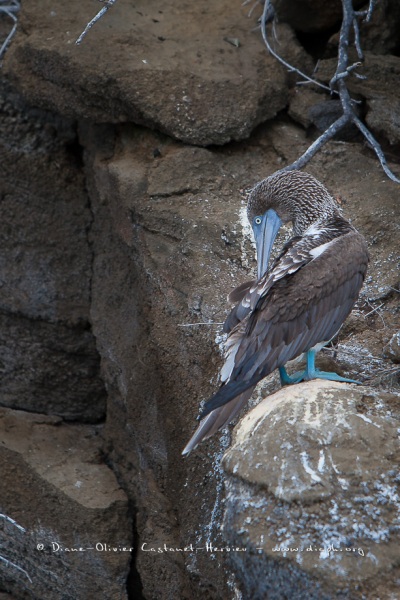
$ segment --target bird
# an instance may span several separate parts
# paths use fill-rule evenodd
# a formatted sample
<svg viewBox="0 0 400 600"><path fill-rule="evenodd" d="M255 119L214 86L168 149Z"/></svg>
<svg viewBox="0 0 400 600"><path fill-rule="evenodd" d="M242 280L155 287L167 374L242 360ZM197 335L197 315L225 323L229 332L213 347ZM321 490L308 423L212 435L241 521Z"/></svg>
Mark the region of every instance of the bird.
<svg viewBox="0 0 400 600"><path fill-rule="evenodd" d="M234 305L224 324L223 331L228 334L225 344L225 361L220 373L221 387L205 404L199 418L200 424L181 454L187 455L202 441L208 438L235 418L249 399L257 383L278 368L282 386L318 378L353 383L360 383L334 373L319 371L315 365L315 354L336 335L356 302L366 274L369 258L366 240L343 216L340 208L323 184L310 174L298 170L275 173L256 184L249 194L247 206L247 217L252 227L255 239L257 260L257 278L240 285L229 294L228 301ZM269 267L270 253L281 225L292 222L293 234ZM285 367L286 363L304 354L306 358L306 369L290 376Z"/></svg>

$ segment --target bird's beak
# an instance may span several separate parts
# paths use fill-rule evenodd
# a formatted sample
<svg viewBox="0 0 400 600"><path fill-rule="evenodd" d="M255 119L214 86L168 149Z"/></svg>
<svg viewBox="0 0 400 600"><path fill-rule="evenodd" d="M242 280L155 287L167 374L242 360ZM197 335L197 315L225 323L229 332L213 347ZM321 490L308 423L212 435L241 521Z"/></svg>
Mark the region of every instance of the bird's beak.
<svg viewBox="0 0 400 600"><path fill-rule="evenodd" d="M282 223L281 219L273 209L270 209L263 215L261 224L259 226L253 227L255 238L257 254L258 278L259 280L264 274L268 268L270 253L276 237Z"/></svg>

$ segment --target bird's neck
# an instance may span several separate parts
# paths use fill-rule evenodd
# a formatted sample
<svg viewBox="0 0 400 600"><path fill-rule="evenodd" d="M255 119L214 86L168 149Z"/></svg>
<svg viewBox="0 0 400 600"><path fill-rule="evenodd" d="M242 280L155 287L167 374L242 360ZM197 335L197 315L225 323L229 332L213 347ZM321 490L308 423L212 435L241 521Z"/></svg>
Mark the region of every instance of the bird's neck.
<svg viewBox="0 0 400 600"><path fill-rule="evenodd" d="M337 237L338 235L342 235L354 229L350 223L345 219L342 216L338 211L333 214L314 221L308 226L306 230L301 233L302 236L313 236L325 233L330 233L333 237Z"/></svg>

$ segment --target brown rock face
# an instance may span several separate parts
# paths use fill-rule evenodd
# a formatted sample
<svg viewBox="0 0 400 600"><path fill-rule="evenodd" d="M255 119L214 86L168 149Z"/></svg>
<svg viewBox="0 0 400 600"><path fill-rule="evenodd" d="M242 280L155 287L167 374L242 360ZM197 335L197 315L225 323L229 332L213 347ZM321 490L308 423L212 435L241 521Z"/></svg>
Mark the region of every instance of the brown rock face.
<svg viewBox="0 0 400 600"><path fill-rule="evenodd" d="M2 132L0 155L2 175L0 185L1 252L0 261L1 278L0 289L0 343L2 350L0 369L0 392L2 405L30 411L63 416L67 419L98 423L105 415L105 392L99 373L99 360L93 337L89 330L90 287L92 254L87 235L92 218L84 188L84 181L76 159L68 148L74 135L71 125L49 115L32 111L24 113L18 110L18 97L3 86L0 94L2 109L0 116Z"/></svg>
<svg viewBox="0 0 400 600"><path fill-rule="evenodd" d="M0 391L2 405L24 410L62 416L69 421L99 422L105 417L105 398L104 387L99 375L99 359L92 334L81 327L72 328L39 320L33 320L18 315L0 314L0 343L3 349L2 356Z"/></svg>
<svg viewBox="0 0 400 600"><path fill-rule="evenodd" d="M320 0L297 0L295 3L290 0L276 0L273 4L276 10L279 19L290 24L295 29L304 32L314 32L328 29L340 23L342 12L342 5L340 0L333 0L327 4ZM364 3L359 1L354 3L354 7L360 6Z"/></svg>
<svg viewBox="0 0 400 600"><path fill-rule="evenodd" d="M24 8L17 38L7 55L7 71L26 95L38 105L71 116L102 122L132 121L158 129L185 142L199 145L222 144L234 139L245 139L257 124L275 115L286 106L287 91L285 73L272 57L268 56L258 35L251 32L252 22L244 15L237 14L227 1L211 5L204 0L184 4L170 2L164 7L142 0L136 4L115 5L105 21L97 23L95 35L89 35L79 47L74 43L92 14L84 14L79 0L74 0L67 5L60 5L55 11L50 3L37 2ZM231 38L239 39L239 48L228 42Z"/></svg>
<svg viewBox="0 0 400 600"><path fill-rule="evenodd" d="M77 48L74 41L96 9L75 1L57 6L47 1L23 3L18 34L5 58L8 85L2 85L0 153L0 373L0 478L0 513L15 520L25 531L0 516L0 555L17 566L11 567L0 559L0 593L12 593L16 600L103 598L222 600L234 597L272 599L303 597L328 600L346 597L345 560L311 551L303 563L268 549L266 536L254 554L255 533L270 534L276 543L290 542L285 533L306 531L312 544L339 534L353 547L368 547L369 557L352 556L348 587L355 597L389 599L396 591L385 568L397 577L398 531L394 422L398 417L397 399L381 390L398 391L398 240L399 188L385 177L370 150L358 144L333 141L323 148L307 169L328 187L370 246L371 264L360 301L331 347L319 353L318 366L361 380L372 388L336 390L316 399L309 412L291 387L277 406L273 396L262 420L265 436L245 436L246 453L234 446L241 474L222 471L221 459L231 440L226 429L184 460L180 454L195 426L200 403L217 388L222 346L221 325L228 311L226 293L253 274L254 252L245 215L245 189L302 155L312 139L285 114L267 121L286 107L294 74L288 76L267 54L252 21L227 2L116 3ZM276 49L302 69L310 67L309 60L288 24L277 24ZM317 95L304 87L307 97L292 105L294 116L308 126L308 106ZM272 374L259 396L274 393L280 384ZM375 570L374 556L383 576L368 577L365 564ZM246 464L254 451L262 456L250 470ZM232 542L246 549L234 554L225 549ZM289 231L285 229L276 242L281 248ZM324 421L310 423L317 408ZM68 552L80 544L93 550ZM394 78L386 92L393 97ZM351 428L337 422L341 415ZM381 100L377 93L368 102Z"/></svg>
<svg viewBox="0 0 400 600"><path fill-rule="evenodd" d="M204 386L216 373L220 361L215 348L215 333L204 323L222 321L227 309L224 297L233 284L247 278L246 261L253 257L246 235L246 222L240 218L242 203L235 190L251 185L250 173L262 173L266 164L271 164L271 146L286 154L288 161L294 151L293 142L301 131L283 124L266 128L258 134L257 146L251 144L225 152L186 147L137 127L122 128L112 153L105 129L81 130L81 143L88 149L85 158L94 217L92 233L95 252L91 316L109 392L106 430L112 462L138 506L138 565L146 597L169 597L158 585L156 574L162 569L168 589L184 597L203 593L207 585L214 585L216 598L228 593L206 550L208 542L217 548L225 545L217 528L222 508L217 439L203 445L196 454L183 462L179 454L192 430L199 400L207 397L218 384ZM390 238L394 235L393 198L385 197L385 184L376 165L351 148L333 144L320 159L320 168L332 189L342 188L344 208L357 227L369 235L377 228L373 208L377 193L383 203L379 217L380 227L387 232L372 247L373 257L365 299L377 294L377 280L394 287L397 274L394 263L388 259ZM386 363L360 351L360 346L379 357L379 338L385 331L363 316L364 299L339 346L339 360L346 373L354 376L383 373ZM393 322L394 297L387 298L385 323ZM201 550L176 553L162 548L188 548L193 539ZM353 174L368 171L369 180L354 180ZM227 570L227 553L214 554ZM330 364L325 369L334 371L339 366ZM223 449L227 442L223 435L220 443ZM109 150L102 152L100 139ZM272 391L277 382L268 382ZM148 548L162 549L153 554ZM195 590L201 580L201 593Z"/></svg>

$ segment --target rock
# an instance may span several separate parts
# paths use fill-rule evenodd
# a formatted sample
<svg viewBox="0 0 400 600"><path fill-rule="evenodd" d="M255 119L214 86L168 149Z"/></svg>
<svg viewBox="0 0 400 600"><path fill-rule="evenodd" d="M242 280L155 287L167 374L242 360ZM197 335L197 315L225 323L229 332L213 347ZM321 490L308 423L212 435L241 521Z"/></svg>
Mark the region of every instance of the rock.
<svg viewBox="0 0 400 600"><path fill-rule="evenodd" d="M326 97L320 93L304 87L295 87L289 105L288 113L291 118L302 125L306 130L312 123L309 112L311 107L317 104L327 101Z"/></svg>
<svg viewBox="0 0 400 600"><path fill-rule="evenodd" d="M60 257L56 243L42 246L45 259L55 254L60 267L56 298L39 306L44 317L31 317L30 302L15 301L18 310L12 312L11 294L6 314L9 329L17 317L36 376L55 377L55 362L61 361L56 385L77 371L75 351L82 336L82 349L94 350L93 334L101 360L101 374L107 390L107 412L102 453L129 498L136 550L127 585L130 595L162 600L172 598L229 598L235 595L235 576L226 553L206 549L225 545L221 530L224 507L224 478L219 459L230 442L227 430L205 443L185 461L179 454L195 427L199 403L216 389L221 347L220 324L228 310L226 293L249 276L254 265L254 252L245 215L245 190L302 153L309 143L304 131L284 116L259 127L249 141L220 148L194 148L135 124L97 125L80 121L77 135L61 117L50 120L55 131L42 131L42 112L35 115L24 112L26 130L16 127L14 146L26 144L41 182L49 174L47 185L54 189L53 203L45 197L31 201L62 228L69 215L71 219L63 230L72 247L66 253L76 244L85 266L80 272L82 292L79 297L76 284L70 297L72 318L68 321L68 307L50 316L57 298L69 292L62 287L62 279L71 281L67 262ZM364 300L334 346L325 352L336 354L339 367L355 377L364 376L368 364L375 372L393 365L381 356L383 347L399 325L394 298L382 297L382 291L394 287L399 275L395 255L399 188L385 178L375 158L356 145L332 142L325 147L307 168L336 195L354 224L367 236L371 249L371 264L365 298L381 298L382 308L374 311ZM19 158L10 159L9 181L23 181L24 189L37 190L35 171L28 171L30 182L25 182L19 169ZM76 564L64 563L65 569L57 581L58 589L72 585ZM44 487L41 511L60 517L48 487ZM20 488L22 502L36 512L35 485ZM16 564L26 565L25 557L35 553L25 549L22 538L12 557ZM20 241L33 235L30 221L18 221ZM25 321L31 320L47 345L40 346ZM32 148L45 148L42 159L50 165L47 173ZM75 437L67 447L78 446L84 430L74 426ZM114 512L99 515L105 532L108 516L114 524ZM71 168L71 190L78 200L68 196L67 165ZM21 352L13 364L27 366L28 360ZM79 395L79 376L67 391ZM272 393L279 384L273 376L267 383ZM65 510L61 496L61 513L71 519L72 509ZM369 359L372 352L379 357L379 368ZM54 360L50 374L46 369L54 348ZM6 509L12 517L11 489ZM55 411L50 392L46 395L51 411ZM45 358L37 363L33 360L36 351ZM81 309L73 301L76 297L85 301ZM64 209L68 201L76 220ZM78 527L85 520L78 509ZM56 345L60 331L64 347ZM57 534L68 540L66 528ZM46 228L36 244L46 239ZM72 349L73 361L63 349ZM94 529L89 519L88 538ZM26 526L20 512L16 520ZM161 548L160 552L147 551L149 547ZM97 597L111 597L96 590ZM351 360L342 350L346 344ZM39 122L38 137L32 134ZM73 397L69 394L68 405L73 406ZM56 172L60 185L53 184ZM43 453L43 470L48 464ZM11 119L6 130L12 132Z"/></svg>
<svg viewBox="0 0 400 600"><path fill-rule="evenodd" d="M367 110L366 121L373 131L384 135L392 145L400 142L400 104L398 100L397 86L400 73L400 58L396 56L379 56L365 51L365 62L356 70L359 74L363 75L364 79L360 79L351 74L347 79L347 85L352 96L356 95L365 98L367 102ZM328 82L334 74L336 67L336 58L320 61L318 68L318 77L323 81ZM350 63L357 61L356 57L350 56Z"/></svg>
<svg viewBox="0 0 400 600"><path fill-rule="evenodd" d="M65 425L60 418L0 408L0 434L2 441L0 452L2 483L0 498L1 512L18 523L19 527L2 518L1 555L24 571L0 562L2 588L19 598L26 597L37 599L62 597L66 599L87 598L126 598L126 580L131 559L132 536L127 497L119 486L113 473L102 461L100 430L97 426Z"/></svg>
<svg viewBox="0 0 400 600"><path fill-rule="evenodd" d="M147 192L150 197L166 197L188 193L198 193L207 186L212 185L214 172L213 166L215 161L213 153L205 149L199 148L190 148L183 146L165 154L162 160L158 161L151 170ZM122 169L119 174L123 175Z"/></svg>
<svg viewBox="0 0 400 600"><path fill-rule="evenodd" d="M398 396L341 383L314 381L286 388L265 399L245 417L235 431L233 443L224 456L223 465L228 477L227 500L224 519L224 531L227 545L244 549L230 554L241 581L241 590L245 597L258 598L296 597L300 600L307 598L361 598L366 591L370 594L385 582L389 589L399 560L400 524L399 520L398 473L392 458L399 452L398 423L400 405Z"/></svg>
<svg viewBox="0 0 400 600"><path fill-rule="evenodd" d="M394 145L400 143L400 101L395 98L383 98L379 99L372 99L367 102L368 112L366 117L366 121L371 130L386 137L390 144Z"/></svg>
<svg viewBox="0 0 400 600"><path fill-rule="evenodd" d="M25 107L14 92L3 85L0 90L2 136L0 146L0 158L2 166L0 216L2 248L0 259L0 392L2 405L34 412L59 415L71 420L97 422L105 416L105 391L100 375L100 362L89 323L90 290L92 251L87 237L92 219L81 171L70 149L75 136L70 123L43 112Z"/></svg>
<svg viewBox="0 0 400 600"><path fill-rule="evenodd" d="M89 128L80 132L86 151L86 165L94 218L92 234L94 252L91 317L109 393L106 432L109 459L137 508L137 538L139 549L136 565L140 575L144 596L151 598L201 598L210 587L218 598L228 593L224 571L204 553L152 552L147 548L183 548L200 542L204 547L207 534L198 533L202 523L207 522L213 542L221 537L212 520L212 504L220 502L212 477L205 488L201 482L211 466L184 465L180 453L184 445L183 423L192 424L196 412L184 410L188 401L197 396L196 387L211 377L217 356L208 329L180 326L194 320L193 309L199 322L210 319L215 308L215 296L212 289L219 275L210 256L224 256L227 246L222 236L224 227L230 232L229 196L218 198L216 190L230 191L232 177L226 174L225 159L216 152L183 146L144 130L128 128L122 131L113 156L102 160L99 141L105 135ZM200 284L193 286L195 269L202 274ZM249 156L237 170L242 174L248 168ZM159 148L160 156L154 159L153 148ZM231 285L230 274L222 276ZM241 252L237 240L234 247Z"/></svg>
<svg viewBox="0 0 400 600"><path fill-rule="evenodd" d="M275 0L274 5L279 20L289 23L295 30L309 33L322 31L331 28L340 24L342 13L342 6L340 0L335 0L329 3L323 2L323 0L300 0L296 2L289 0ZM363 0L359 0L354 3L355 8L359 7L363 4Z"/></svg>
<svg viewBox="0 0 400 600"><path fill-rule="evenodd" d="M386 0L375 5L372 13L372 17L369 23L361 22L361 43L364 51L369 51L378 55L397 54L398 40L398 33L400 25L400 7L397 0Z"/></svg>
<svg viewBox="0 0 400 600"><path fill-rule="evenodd" d="M79 327L73 328L18 316L0 314L0 344L1 352L0 375L1 405L29 411L61 416L67 420L90 422L94 423L103 420L105 413L105 397L104 385L100 377L99 357L91 332Z"/></svg>
<svg viewBox="0 0 400 600"><path fill-rule="evenodd" d="M384 349L384 356L391 359L395 363L400 363L400 332L396 332L391 338L388 344Z"/></svg>
<svg viewBox="0 0 400 600"><path fill-rule="evenodd" d="M309 116L311 121L320 132L324 132L337 120L343 115L343 108L340 100L332 100L328 101L323 101L313 105L309 109ZM358 128L354 124L348 123L338 131L333 138L336 140L352 141L360 135ZM355 113L360 117L360 110L355 106Z"/></svg>
<svg viewBox="0 0 400 600"><path fill-rule="evenodd" d="M296 89L289 106L288 114L295 120L307 128L313 125L317 128L319 132L324 132L338 119L344 114L340 100L329 99L321 94L305 88ZM333 139L351 141L360 133L355 125L349 124L344 127L335 135ZM356 109L357 114L360 111Z"/></svg>
<svg viewBox="0 0 400 600"><path fill-rule="evenodd" d="M35 106L47 108L70 117L89 119L95 122L133 122L146 125L188 143L200 145L219 144L248 137L256 125L274 116L285 107L287 100L287 86L285 70L266 51L260 35L251 31L251 24L246 15L234 10L227 0L212 7L204 0L189 4L183 10L180 2L171 2L167 10L157 5L147 5L140 10L134 5L115 5L88 34L79 47L74 42L94 14L89 6L87 11L78 0L73 0L54 11L39 1L21 7L17 34L6 56L6 72ZM237 48L225 40L231 37L239 39L240 44Z"/></svg>
<svg viewBox="0 0 400 600"><path fill-rule="evenodd" d="M0 151L2 169L1 188L2 199L1 203L2 251L0 259L1 278L0 287L0 308L4 311L25 315L32 319L43 319L49 322L62 322L66 325L76 326L87 323L90 301L90 282L91 252L87 237L91 216L84 188L84 181L75 157L71 156L71 147L76 136L70 124L44 112L27 108L13 91L2 85L0 89L0 120L2 132Z"/></svg>

